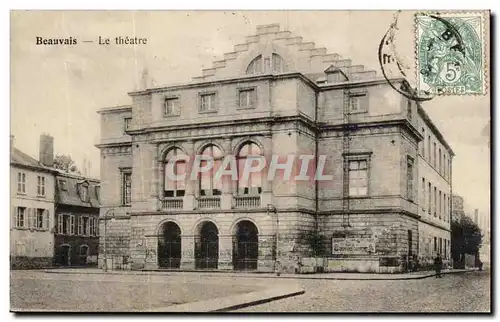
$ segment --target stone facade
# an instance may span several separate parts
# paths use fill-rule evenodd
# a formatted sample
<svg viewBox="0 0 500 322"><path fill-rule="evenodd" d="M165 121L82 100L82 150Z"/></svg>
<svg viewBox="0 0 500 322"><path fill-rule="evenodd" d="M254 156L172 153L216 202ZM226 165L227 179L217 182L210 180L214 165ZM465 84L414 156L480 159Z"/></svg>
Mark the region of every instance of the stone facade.
<svg viewBox="0 0 500 322"><path fill-rule="evenodd" d="M101 177L103 206L101 211L99 264L128 269L155 269L161 267L181 269L254 269L262 271L274 271L277 257L281 269L289 272L300 271L301 259L312 256L324 258L322 270L333 271L338 270L392 272L399 271L421 255L421 233L449 239L449 221L426 218L420 211L420 177L437 176L434 166L426 169L418 148L424 137L420 130L423 125L447 154L450 165L453 152L420 105L410 102L390 87L385 79L364 68L314 45L279 29L277 25L258 26L256 35L247 37L247 43L239 45L191 83L158 88L146 88L130 93L132 105L101 109ZM199 180L185 180L180 196L167 193L165 174L166 159L171 151L177 150L188 156L201 154L208 147L214 147L223 155L237 155L247 143L254 144L267 161L278 155L281 163L286 163L286 157L310 155L318 159L325 158L322 174L332 176L326 181L283 180L283 171L269 181L262 180L255 194L242 194L237 182L223 178L218 184L217 195L203 195ZM432 184L451 196L451 181L435 179ZM363 184L355 183L354 174L346 175L351 166L367 178ZM265 177L271 170L268 163L262 172ZM300 166L294 165L292 179L300 170ZM321 167L313 162L313 173ZM393 83L400 84L403 79L393 79ZM131 184L129 193L126 186L129 179ZM251 98L241 95L250 91ZM204 100L210 94L210 104Z"/></svg>

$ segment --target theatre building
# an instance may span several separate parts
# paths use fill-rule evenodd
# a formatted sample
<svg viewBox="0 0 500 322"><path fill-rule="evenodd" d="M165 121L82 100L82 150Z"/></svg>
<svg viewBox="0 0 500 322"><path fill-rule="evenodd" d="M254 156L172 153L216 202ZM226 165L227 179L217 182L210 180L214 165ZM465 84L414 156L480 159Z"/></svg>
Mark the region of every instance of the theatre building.
<svg viewBox="0 0 500 322"><path fill-rule="evenodd" d="M451 177L452 150L420 105L406 98L396 91L377 73L292 34L276 25L264 25L223 57L187 84L159 87L146 87L130 93L131 105L104 108L99 111L101 119L101 194L99 267L141 269L200 269L273 271L278 258L280 270L291 272L308 270L394 272L419 263L429 262L437 252L449 254ZM227 155L234 155L238 174L249 156L262 156L268 165L274 157L285 164L287 156L301 157L313 155L312 172L320 169L327 180L287 180L282 169L268 181L268 174L274 171L267 165L261 172L232 180L228 175L219 180L213 172L179 181L167 176L167 163L180 155L190 156L190 160L172 163L177 174L192 168L195 155L211 155L219 166ZM402 86L403 79L391 79L392 84ZM299 172L300 166L294 164L292 178Z"/></svg>

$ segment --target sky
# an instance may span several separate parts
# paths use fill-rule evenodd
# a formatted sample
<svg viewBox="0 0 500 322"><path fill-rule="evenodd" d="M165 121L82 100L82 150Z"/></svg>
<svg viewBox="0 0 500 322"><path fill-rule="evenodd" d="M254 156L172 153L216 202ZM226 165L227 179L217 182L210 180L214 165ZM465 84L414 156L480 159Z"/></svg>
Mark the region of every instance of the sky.
<svg viewBox="0 0 500 322"><path fill-rule="evenodd" d="M11 133L15 137L15 147L34 157L38 157L39 137L40 133L48 133L55 137L55 154L70 154L81 169L85 158L91 161L90 175L99 177L99 151L94 145L99 142L100 122L97 112L101 108L132 103L127 93L138 88L141 73L145 67L157 86L189 82L192 77L201 75L202 68L211 68L212 61L221 59L224 53L233 51L233 45L244 43L245 37L255 33L257 25L279 23L282 30L288 30L319 47L326 47L329 53L339 53L342 57L352 59L353 64L362 64L381 75L377 54L378 46L394 17L393 11L204 11L19 11L11 13ZM490 154L488 139L483 130L490 121L490 102L489 95L437 97L422 105L456 154L453 161L453 192L464 197L467 212L477 208L486 214L490 209ZM408 67L411 75L415 73L415 30L413 12L404 11L399 15L396 45L398 53ZM118 36L143 37L148 39L147 45L98 45L98 36L113 38ZM77 38L79 43L74 46L36 46L36 37L52 38L65 37ZM82 43L92 39L94 43Z"/></svg>

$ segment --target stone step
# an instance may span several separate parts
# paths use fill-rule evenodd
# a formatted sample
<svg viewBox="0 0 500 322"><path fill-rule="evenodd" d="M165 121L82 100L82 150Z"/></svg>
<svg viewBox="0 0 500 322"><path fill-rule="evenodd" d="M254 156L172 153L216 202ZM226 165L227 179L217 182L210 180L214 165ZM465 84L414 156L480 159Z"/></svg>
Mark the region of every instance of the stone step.
<svg viewBox="0 0 500 322"><path fill-rule="evenodd" d="M226 61L224 60L220 60L218 61L214 61L213 64L213 68L221 68L226 67Z"/></svg>
<svg viewBox="0 0 500 322"><path fill-rule="evenodd" d="M237 57L237 53L235 52L230 52L228 53L224 53L224 60L229 60L238 58Z"/></svg>
<svg viewBox="0 0 500 322"><path fill-rule="evenodd" d="M299 36L297 37L291 37L287 39L287 45L292 45L301 43L303 39L303 38Z"/></svg>
<svg viewBox="0 0 500 322"><path fill-rule="evenodd" d="M238 44L234 46L234 52L240 52L248 50L249 46L249 44L247 43L243 44Z"/></svg>
<svg viewBox="0 0 500 322"><path fill-rule="evenodd" d="M257 31L257 35L260 35L270 33L276 33L280 31L280 27L279 24L269 24L267 25L258 25L256 29Z"/></svg>

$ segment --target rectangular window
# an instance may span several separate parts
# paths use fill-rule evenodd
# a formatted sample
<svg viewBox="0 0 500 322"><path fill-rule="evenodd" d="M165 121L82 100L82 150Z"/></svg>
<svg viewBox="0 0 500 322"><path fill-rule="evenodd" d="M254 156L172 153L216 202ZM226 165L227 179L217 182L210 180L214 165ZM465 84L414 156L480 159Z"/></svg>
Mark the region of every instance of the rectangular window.
<svg viewBox="0 0 500 322"><path fill-rule="evenodd" d="M82 233L84 236L88 236L90 233L90 222L89 217L82 217L82 229L83 229Z"/></svg>
<svg viewBox="0 0 500 322"><path fill-rule="evenodd" d="M91 236L95 236L94 227L94 218L89 218L89 235Z"/></svg>
<svg viewBox="0 0 500 322"><path fill-rule="evenodd" d="M423 137L423 139L421 143L421 154L424 159L425 157L425 129L423 126L421 129Z"/></svg>
<svg viewBox="0 0 500 322"><path fill-rule="evenodd" d="M434 237L434 251L437 251L437 237Z"/></svg>
<svg viewBox="0 0 500 322"><path fill-rule="evenodd" d="M438 197L439 195L438 200L438 207L439 219L443 218L442 217L442 211L441 213L442 209L441 207L442 203L442 192L440 191L439 190Z"/></svg>
<svg viewBox="0 0 500 322"><path fill-rule="evenodd" d="M124 170L122 173L122 204L125 205L130 205L131 203L131 188L132 174L130 170Z"/></svg>
<svg viewBox="0 0 500 322"><path fill-rule="evenodd" d="M412 121L412 105L411 100L408 99L407 102L407 116L409 121Z"/></svg>
<svg viewBox="0 0 500 322"><path fill-rule="evenodd" d="M366 112L367 110L367 95L364 93L361 93L357 94L351 94L349 97L349 102L350 112L353 113Z"/></svg>
<svg viewBox="0 0 500 322"><path fill-rule="evenodd" d="M444 259L447 259L447 252L448 244L448 240L445 240L444 247Z"/></svg>
<svg viewBox="0 0 500 322"><path fill-rule="evenodd" d="M437 189L435 186L434 188L433 205L434 217L438 216L437 215Z"/></svg>
<svg viewBox="0 0 500 322"><path fill-rule="evenodd" d="M407 199L411 201L415 200L414 199L413 186L414 188L414 175L413 158L412 158L408 156L407 159Z"/></svg>
<svg viewBox="0 0 500 322"><path fill-rule="evenodd" d="M429 215L431 214L432 202L432 187L430 181L428 184L428 211Z"/></svg>
<svg viewBox="0 0 500 322"><path fill-rule="evenodd" d="M95 186L95 193L96 201L97 199L100 203L100 186Z"/></svg>
<svg viewBox="0 0 500 322"><path fill-rule="evenodd" d="M26 193L26 174L21 172L18 173L17 188L17 192L22 193Z"/></svg>
<svg viewBox="0 0 500 322"><path fill-rule="evenodd" d="M75 233L75 217L74 215L70 215L70 235L74 235Z"/></svg>
<svg viewBox="0 0 500 322"><path fill-rule="evenodd" d="M82 201L84 202L88 202L89 200L88 190L88 186L84 185L81 185L80 188L80 196Z"/></svg>
<svg viewBox="0 0 500 322"><path fill-rule="evenodd" d="M66 181L62 179L59 179L58 182L61 189L61 190L66 191L67 191L67 188Z"/></svg>
<svg viewBox="0 0 500 322"><path fill-rule="evenodd" d="M63 233L66 235L70 235L71 233L71 216L67 214L64 214L63 217Z"/></svg>
<svg viewBox="0 0 500 322"><path fill-rule="evenodd" d="M431 147L431 139L430 135L428 135L427 146L428 151L427 156L428 154L428 160L430 164L432 162Z"/></svg>
<svg viewBox="0 0 500 322"><path fill-rule="evenodd" d="M253 89L247 89L243 90L239 90L239 107L242 108L251 108L255 107L256 99L256 91Z"/></svg>
<svg viewBox="0 0 500 322"><path fill-rule="evenodd" d="M45 177L43 176L38 176L37 179L37 192L38 196L45 196Z"/></svg>
<svg viewBox="0 0 500 322"><path fill-rule="evenodd" d="M442 254L442 238L439 238L439 253Z"/></svg>
<svg viewBox="0 0 500 322"><path fill-rule="evenodd" d="M64 230L63 229L63 216L62 214L58 214L57 219L57 230L58 234L63 234Z"/></svg>
<svg viewBox="0 0 500 322"><path fill-rule="evenodd" d="M178 114L180 112L179 109L179 99L177 98L166 98L164 104L164 114L165 116L174 115Z"/></svg>
<svg viewBox="0 0 500 322"><path fill-rule="evenodd" d="M78 226L78 230L77 234L79 235L83 235L83 218L84 217L80 216L78 217L77 218Z"/></svg>
<svg viewBox="0 0 500 322"><path fill-rule="evenodd" d="M445 153L443 153L443 166L444 178L447 179L448 179L447 176L447 158Z"/></svg>
<svg viewBox="0 0 500 322"><path fill-rule="evenodd" d="M422 185L421 190L422 188L421 195L421 204L422 210L426 211L425 210L426 200L426 187L425 178L422 178Z"/></svg>
<svg viewBox="0 0 500 322"><path fill-rule="evenodd" d="M412 250L412 231L410 230L407 231L408 235L408 256L411 257L413 253Z"/></svg>
<svg viewBox="0 0 500 322"><path fill-rule="evenodd" d="M125 131L129 130L132 120L132 118L124 118L124 129Z"/></svg>
<svg viewBox="0 0 500 322"><path fill-rule="evenodd" d="M94 223L95 229L95 236L97 236L98 238L99 234L99 220L98 218L94 218L95 225Z"/></svg>
<svg viewBox="0 0 500 322"><path fill-rule="evenodd" d="M438 157L439 155L438 164L438 171L441 175L442 173L442 155L441 148L439 148Z"/></svg>
<svg viewBox="0 0 500 322"><path fill-rule="evenodd" d="M349 196L367 196L368 192L368 164L367 160L350 160L348 164L349 164Z"/></svg>
<svg viewBox="0 0 500 322"><path fill-rule="evenodd" d="M433 144L433 165L435 169L436 167L436 158L437 146L435 141Z"/></svg>
<svg viewBox="0 0 500 322"><path fill-rule="evenodd" d="M212 111L216 110L215 101L215 94L203 94L202 96L201 94L200 111Z"/></svg>
<svg viewBox="0 0 500 322"><path fill-rule="evenodd" d="M36 209L36 224L35 228L38 229L44 229L45 215L45 210L43 209Z"/></svg>
<svg viewBox="0 0 500 322"><path fill-rule="evenodd" d="M25 228L26 220L26 207L17 207L16 218L16 227L21 228Z"/></svg>

